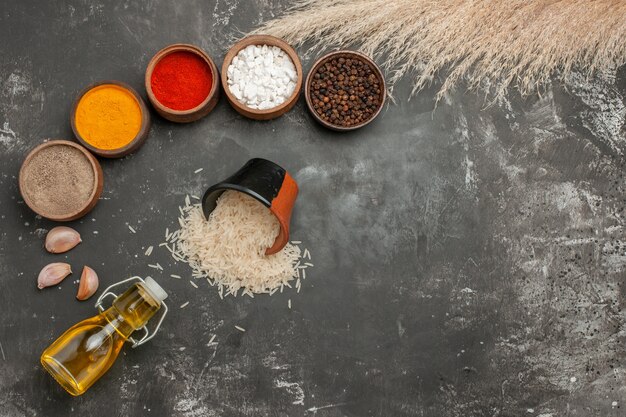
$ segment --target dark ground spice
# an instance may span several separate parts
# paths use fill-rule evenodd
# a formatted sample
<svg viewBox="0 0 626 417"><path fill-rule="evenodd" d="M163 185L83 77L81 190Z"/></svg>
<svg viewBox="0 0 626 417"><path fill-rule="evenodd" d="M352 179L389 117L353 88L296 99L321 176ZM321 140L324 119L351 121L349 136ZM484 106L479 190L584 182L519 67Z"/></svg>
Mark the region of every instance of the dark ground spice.
<svg viewBox="0 0 626 417"><path fill-rule="evenodd" d="M82 209L88 202L94 189L96 179L94 171L88 158L78 150L70 146L58 145L45 148L36 153L24 169L24 194L39 211L58 216L68 215Z"/></svg>
<svg viewBox="0 0 626 417"><path fill-rule="evenodd" d="M372 117L381 105L381 88L382 84L370 64L357 58L349 58L339 57L322 64L317 70L313 77L310 88L310 95L314 110L323 120L337 126L350 127L364 123Z"/></svg>

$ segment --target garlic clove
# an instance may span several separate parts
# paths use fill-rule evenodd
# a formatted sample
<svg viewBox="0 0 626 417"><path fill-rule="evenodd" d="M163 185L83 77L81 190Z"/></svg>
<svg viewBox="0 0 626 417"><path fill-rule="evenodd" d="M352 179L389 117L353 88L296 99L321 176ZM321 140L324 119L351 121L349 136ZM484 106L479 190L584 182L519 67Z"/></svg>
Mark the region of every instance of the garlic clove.
<svg viewBox="0 0 626 417"><path fill-rule="evenodd" d="M53 286L61 282L65 278L72 273L70 264L64 263L52 263L47 265L43 268L39 274L38 279L38 288L42 289L46 287Z"/></svg>
<svg viewBox="0 0 626 417"><path fill-rule="evenodd" d="M64 226L56 226L47 233L45 241L45 247L48 252L53 253L63 253L70 250L82 242L80 234L72 228Z"/></svg>
<svg viewBox="0 0 626 417"><path fill-rule="evenodd" d="M87 299L91 297L97 290L99 285L99 280L97 275L95 271L91 268L87 266L84 266L81 276L77 294L76 297L77 299L82 301Z"/></svg>

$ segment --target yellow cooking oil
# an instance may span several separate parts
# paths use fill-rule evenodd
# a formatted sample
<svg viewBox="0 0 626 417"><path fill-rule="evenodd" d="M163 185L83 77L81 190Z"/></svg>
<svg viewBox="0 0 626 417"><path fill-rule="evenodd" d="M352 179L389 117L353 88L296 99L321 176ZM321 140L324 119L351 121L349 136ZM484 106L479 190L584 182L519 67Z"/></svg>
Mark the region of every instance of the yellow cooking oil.
<svg viewBox="0 0 626 417"><path fill-rule="evenodd" d="M151 279L161 292L150 290L151 285L147 285L143 282L132 285L129 289L114 300L111 307L103 311L98 315L79 322L64 333L44 351L41 357L41 362L43 366L66 391L75 396L81 395L105 373L116 360L124 343L134 331L144 326L148 321L161 308L161 301L168 295Z"/></svg>

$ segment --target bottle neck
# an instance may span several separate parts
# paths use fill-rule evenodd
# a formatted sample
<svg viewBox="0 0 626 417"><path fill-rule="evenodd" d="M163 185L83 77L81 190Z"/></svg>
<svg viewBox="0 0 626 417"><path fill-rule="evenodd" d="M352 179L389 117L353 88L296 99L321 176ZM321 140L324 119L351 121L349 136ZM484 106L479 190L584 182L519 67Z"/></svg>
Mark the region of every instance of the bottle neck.
<svg viewBox="0 0 626 417"><path fill-rule="evenodd" d="M136 330L144 326L148 321L160 308L160 303L144 288L143 284L139 283L134 285L114 300L113 305L102 313L110 325L126 340Z"/></svg>
<svg viewBox="0 0 626 417"><path fill-rule="evenodd" d="M136 329L131 326L121 313L115 307L111 307L102 313L112 331L111 333L116 332L126 340Z"/></svg>

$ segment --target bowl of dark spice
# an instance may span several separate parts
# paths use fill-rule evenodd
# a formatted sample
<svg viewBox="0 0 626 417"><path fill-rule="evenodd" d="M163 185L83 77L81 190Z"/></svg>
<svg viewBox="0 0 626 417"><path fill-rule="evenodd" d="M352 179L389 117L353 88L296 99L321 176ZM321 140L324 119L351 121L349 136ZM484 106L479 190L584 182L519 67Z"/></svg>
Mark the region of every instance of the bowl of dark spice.
<svg viewBox="0 0 626 417"><path fill-rule="evenodd" d="M175 122L183 123L196 121L211 112L219 100L219 74L217 68L212 60L202 49L190 44L174 44L166 47L157 52L148 64L145 75L145 84L149 100L157 112L166 119Z"/></svg>
<svg viewBox="0 0 626 417"><path fill-rule="evenodd" d="M338 131L346 131L358 129L372 122L379 114L384 104L386 97L386 87L384 77L380 69L371 58L359 52L343 50L327 54L318 59L313 65L307 77L305 85L305 96L307 105L315 120L327 128Z"/></svg>
<svg viewBox="0 0 626 417"><path fill-rule="evenodd" d="M20 192L26 204L36 213L46 218L57 221L69 221L77 219L88 213L97 203L103 188L103 175L100 165L95 157L86 149L77 143L63 140L51 140L36 147L28 154L23 163L19 175L19 184Z"/></svg>

